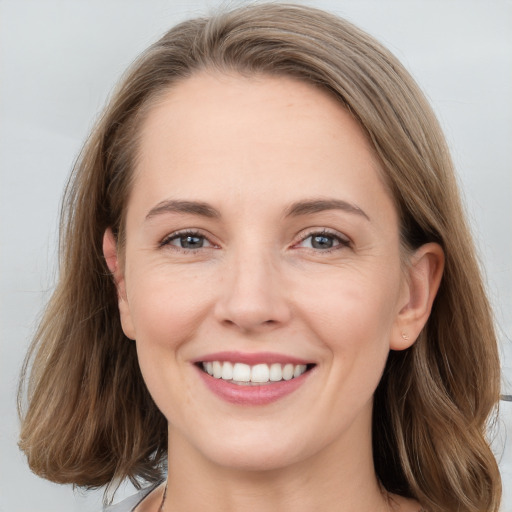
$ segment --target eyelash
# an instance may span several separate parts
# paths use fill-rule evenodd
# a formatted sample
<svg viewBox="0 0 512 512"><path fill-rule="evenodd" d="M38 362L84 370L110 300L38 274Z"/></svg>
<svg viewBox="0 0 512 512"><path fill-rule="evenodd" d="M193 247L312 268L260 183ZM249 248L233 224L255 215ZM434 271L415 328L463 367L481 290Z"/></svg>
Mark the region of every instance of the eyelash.
<svg viewBox="0 0 512 512"><path fill-rule="evenodd" d="M208 239L205 235L198 231L190 229L172 233L161 240L159 243L159 248L170 247L174 250L189 254L194 253L206 248L218 247ZM315 237L323 237L335 240L338 244L326 249L320 249L312 247L308 248L304 246L304 249L312 251L316 253L328 253L348 247L352 244L349 240L338 233L325 229L321 229L323 230L310 232L301 237L299 241L293 244L291 248L298 248L299 245L309 239ZM193 237L201 239L209 244L207 247L189 248L180 247L171 243L173 241L186 237Z"/></svg>
<svg viewBox="0 0 512 512"><path fill-rule="evenodd" d="M304 235L300 238L299 242L295 243L293 247L296 247L303 243L307 240L316 237L323 237L335 240L338 244L326 249L317 249L313 247L307 247L303 249L313 251L316 253L328 253L349 247L351 244L350 240L335 231L331 231L326 229L323 229L319 231L311 231Z"/></svg>
<svg viewBox="0 0 512 512"><path fill-rule="evenodd" d="M202 249L207 248L216 247L216 245L209 240L205 235L195 230L189 229L186 230L175 232L163 238L159 243L160 248L166 247L170 247L174 250L188 254L197 252ZM186 237L193 237L202 239L207 242L208 242L209 246L205 247L195 248L188 248L180 247L171 243L172 241L177 240Z"/></svg>

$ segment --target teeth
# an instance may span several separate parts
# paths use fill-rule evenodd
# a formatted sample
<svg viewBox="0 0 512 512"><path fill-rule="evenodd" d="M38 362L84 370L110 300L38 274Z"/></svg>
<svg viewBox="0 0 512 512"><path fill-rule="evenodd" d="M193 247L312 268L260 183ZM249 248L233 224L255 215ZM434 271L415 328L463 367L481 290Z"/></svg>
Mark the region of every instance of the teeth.
<svg viewBox="0 0 512 512"><path fill-rule="evenodd" d="M269 381L270 371L268 365L264 364L259 364L252 367L251 372L251 382L260 383L265 383Z"/></svg>
<svg viewBox="0 0 512 512"><path fill-rule="evenodd" d="M225 362L222 366L222 371L221 378L224 380L231 380L233 377L233 370L234 372L233 365L229 362Z"/></svg>
<svg viewBox="0 0 512 512"><path fill-rule="evenodd" d="M249 382L251 379L251 367L248 365L240 363L235 363L233 369L232 379L236 381L243 382Z"/></svg>
<svg viewBox="0 0 512 512"><path fill-rule="evenodd" d="M297 365L294 367L293 376L294 378L298 377L306 371L306 365Z"/></svg>
<svg viewBox="0 0 512 512"><path fill-rule="evenodd" d="M228 362L214 361L212 362L206 362L202 363L203 370L213 377L237 383L255 383L259 384L271 382L277 382L283 380L287 381L300 376L306 371L307 365L294 365L290 363L283 365L276 363L270 365L264 364L257 364L252 366L242 363L234 363Z"/></svg>
<svg viewBox="0 0 512 512"><path fill-rule="evenodd" d="M216 378L221 378L222 376L222 367L223 365L218 361L214 361L213 364L213 376Z"/></svg>
<svg viewBox="0 0 512 512"><path fill-rule="evenodd" d="M282 368L281 364L277 363L275 363L270 366L270 376L269 374L270 381L276 382L282 380Z"/></svg>
<svg viewBox="0 0 512 512"><path fill-rule="evenodd" d="M291 364L286 364L283 369L283 378L285 381L290 380L293 378L294 372L294 366Z"/></svg>

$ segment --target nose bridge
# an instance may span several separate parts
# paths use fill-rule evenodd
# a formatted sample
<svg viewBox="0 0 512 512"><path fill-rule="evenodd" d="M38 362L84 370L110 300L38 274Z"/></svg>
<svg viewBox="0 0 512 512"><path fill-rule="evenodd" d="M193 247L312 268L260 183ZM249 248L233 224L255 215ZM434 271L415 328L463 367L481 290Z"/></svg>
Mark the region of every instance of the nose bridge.
<svg viewBox="0 0 512 512"><path fill-rule="evenodd" d="M268 247L263 247L253 240L240 247L234 249L227 259L223 272L221 296L217 306L217 315L220 321L237 326L243 330L256 330L284 323L289 317L289 309L285 295L285 291L281 285L282 278L279 257Z"/></svg>

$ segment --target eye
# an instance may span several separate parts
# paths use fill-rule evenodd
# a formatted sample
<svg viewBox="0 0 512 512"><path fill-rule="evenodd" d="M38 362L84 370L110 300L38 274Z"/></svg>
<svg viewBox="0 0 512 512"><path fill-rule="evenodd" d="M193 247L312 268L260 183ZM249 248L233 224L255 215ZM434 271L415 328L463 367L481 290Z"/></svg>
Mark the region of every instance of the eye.
<svg viewBox="0 0 512 512"><path fill-rule="evenodd" d="M326 251L347 246L350 244L349 240L337 234L325 231L316 233L312 233L300 241L296 246L300 247L322 251Z"/></svg>
<svg viewBox="0 0 512 512"><path fill-rule="evenodd" d="M214 245L203 235L196 232L179 232L170 235L162 240L159 246L172 246L180 249L189 250L201 249L202 248L211 247Z"/></svg>

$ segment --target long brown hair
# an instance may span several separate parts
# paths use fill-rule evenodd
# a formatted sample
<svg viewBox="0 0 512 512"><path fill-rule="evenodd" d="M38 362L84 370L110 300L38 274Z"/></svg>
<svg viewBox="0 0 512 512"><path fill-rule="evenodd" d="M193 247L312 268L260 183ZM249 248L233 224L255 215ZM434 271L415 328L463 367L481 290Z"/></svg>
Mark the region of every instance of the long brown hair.
<svg viewBox="0 0 512 512"><path fill-rule="evenodd" d="M82 151L69 181L62 209L59 281L41 322L25 364L22 380L28 380L28 408L22 415L21 445L33 471L53 481L95 487L129 478L135 482L159 480L167 451L167 423L148 394L138 367L134 344L124 336L119 319L116 290L102 255L102 233L110 226L122 245L124 217L132 172L137 155L138 128L155 97L202 69L291 76L326 90L353 114L373 145L400 216L403 246L411 249L433 240L442 246L446 259L443 280L430 317L418 340L408 351L391 352L374 400L373 445L376 473L388 491L415 498L429 511L498 511L501 492L499 471L485 437L487 420L499 397L499 362L492 318L446 143L434 114L418 87L399 62L375 40L346 21L316 9L284 4L260 4L182 23L168 32L139 58L122 81Z"/></svg>

